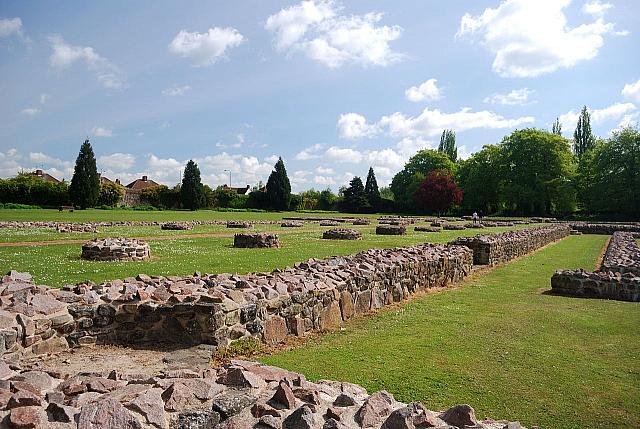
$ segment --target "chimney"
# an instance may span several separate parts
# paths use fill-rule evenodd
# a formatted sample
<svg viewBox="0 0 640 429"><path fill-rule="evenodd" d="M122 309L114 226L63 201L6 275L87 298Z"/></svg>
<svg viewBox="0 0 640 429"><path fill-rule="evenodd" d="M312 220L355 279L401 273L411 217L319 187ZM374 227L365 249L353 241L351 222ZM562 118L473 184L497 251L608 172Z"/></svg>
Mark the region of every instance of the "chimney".
<svg viewBox="0 0 640 429"><path fill-rule="evenodd" d="M35 172L35 175L39 177L42 177L43 175L43 170L39 169L38 168Z"/></svg>
<svg viewBox="0 0 640 429"><path fill-rule="evenodd" d="M148 176L144 175L143 177L142 175L142 181L146 181L144 182L148 181Z"/></svg>
<svg viewBox="0 0 640 429"><path fill-rule="evenodd" d="M117 184L121 184L120 179L116 179L115 182Z"/></svg>

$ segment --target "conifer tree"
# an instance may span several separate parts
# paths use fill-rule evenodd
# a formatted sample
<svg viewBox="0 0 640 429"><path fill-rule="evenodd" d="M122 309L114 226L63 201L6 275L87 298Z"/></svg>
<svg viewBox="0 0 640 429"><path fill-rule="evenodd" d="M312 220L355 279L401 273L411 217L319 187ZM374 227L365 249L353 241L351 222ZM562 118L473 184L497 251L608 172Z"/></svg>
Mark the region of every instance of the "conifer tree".
<svg viewBox="0 0 640 429"><path fill-rule="evenodd" d="M277 210L288 210L291 199L291 186L287 174L285 166L281 157L280 157L276 163L274 169L269 176L266 187L267 197L271 208Z"/></svg>
<svg viewBox="0 0 640 429"><path fill-rule="evenodd" d="M451 161L455 163L457 159L457 155L456 138L454 131L445 129L442 133L439 146L438 151L443 153L447 155Z"/></svg>
<svg viewBox="0 0 640 429"><path fill-rule="evenodd" d="M374 171L372 167L370 167L367 177L365 186L364 191L370 205L374 208L378 208L381 199L379 190L376 178Z"/></svg>
<svg viewBox="0 0 640 429"><path fill-rule="evenodd" d="M558 135L562 136L562 125L559 120L559 118L556 118L556 119L552 125L552 133Z"/></svg>
<svg viewBox="0 0 640 429"><path fill-rule="evenodd" d="M364 186L360 177L356 176L350 182L349 187L344 190L343 197L343 207L345 211L353 213L359 213L371 211L371 205L370 205L366 195Z"/></svg>
<svg viewBox="0 0 640 429"><path fill-rule="evenodd" d="M580 158L585 153L593 148L595 144L595 139L592 133L590 122L590 115L585 105L580 114L574 134L574 154Z"/></svg>
<svg viewBox="0 0 640 429"><path fill-rule="evenodd" d="M196 210L206 205L206 198L203 183L202 185L200 171L197 164L193 160L189 160L184 170L182 182L180 189L180 195L183 208L191 210Z"/></svg>
<svg viewBox="0 0 640 429"><path fill-rule="evenodd" d="M100 189L100 180L98 175L94 153L88 139L87 138L81 146L75 165L74 170L69 189L69 194L71 202L76 206L82 209L95 206L99 197Z"/></svg>

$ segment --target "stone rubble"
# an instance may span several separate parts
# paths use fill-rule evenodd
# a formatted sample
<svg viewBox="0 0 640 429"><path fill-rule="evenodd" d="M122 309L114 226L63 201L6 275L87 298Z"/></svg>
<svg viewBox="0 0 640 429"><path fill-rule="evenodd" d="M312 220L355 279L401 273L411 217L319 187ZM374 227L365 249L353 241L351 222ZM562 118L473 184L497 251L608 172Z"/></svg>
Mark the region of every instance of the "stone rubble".
<svg viewBox="0 0 640 429"><path fill-rule="evenodd" d="M192 230L194 225L190 222L168 222L162 224L161 227L162 230Z"/></svg>
<svg viewBox="0 0 640 429"><path fill-rule="evenodd" d="M279 236L277 234L261 233L256 233L250 234L244 233L234 234L234 242L233 247L238 248L279 248L280 246Z"/></svg>
<svg viewBox="0 0 640 429"><path fill-rule="evenodd" d="M378 225L376 228L376 235L406 235L406 225Z"/></svg>
<svg viewBox="0 0 640 429"><path fill-rule="evenodd" d="M346 240L362 240L362 232L353 229L343 228L334 228L324 232L322 237L323 239Z"/></svg>
<svg viewBox="0 0 640 429"><path fill-rule="evenodd" d="M481 420L476 417L474 409L468 405L457 405L442 412L428 410L420 402L400 403L389 392L381 391L369 395L365 389L355 384L324 380L310 383L303 375L255 362L236 360L217 369L167 371L151 376L122 373L116 369L107 373L85 372L67 374L61 371L43 371L0 360L0 427L14 428L97 429L233 429L255 428L268 429L302 429L353 428L406 429L431 427L445 429L525 429L517 422Z"/></svg>
<svg viewBox="0 0 640 429"><path fill-rule="evenodd" d="M228 228L243 228L247 229L249 228L253 228L253 223L246 221L227 221L226 226Z"/></svg>
<svg viewBox="0 0 640 429"><path fill-rule="evenodd" d="M283 221L280 226L283 227L304 227L304 223L299 221Z"/></svg>

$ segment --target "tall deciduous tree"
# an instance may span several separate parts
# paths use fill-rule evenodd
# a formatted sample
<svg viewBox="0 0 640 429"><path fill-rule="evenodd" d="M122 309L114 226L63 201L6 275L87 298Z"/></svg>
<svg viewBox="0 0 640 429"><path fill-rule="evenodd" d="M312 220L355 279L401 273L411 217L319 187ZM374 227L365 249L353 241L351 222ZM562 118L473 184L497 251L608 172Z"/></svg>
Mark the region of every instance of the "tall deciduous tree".
<svg viewBox="0 0 640 429"><path fill-rule="evenodd" d="M456 136L454 131L445 129L442 133L439 146L438 151L447 155L451 161L455 163L457 158Z"/></svg>
<svg viewBox="0 0 640 429"><path fill-rule="evenodd" d="M269 176L266 187L267 197L268 197L270 208L277 210L288 210L291 199L291 187L282 158L280 157L276 163L274 169Z"/></svg>
<svg viewBox="0 0 640 429"><path fill-rule="evenodd" d="M592 133L590 122L590 116L586 106L584 106L579 116L575 132L574 133L574 152L579 158L585 153L593 148L595 144L595 139Z"/></svg>
<svg viewBox="0 0 640 429"><path fill-rule="evenodd" d="M371 206L368 201L364 186L360 177L355 176L350 182L349 187L346 188L343 193L343 208L345 212L358 213L367 212L371 210Z"/></svg>
<svg viewBox="0 0 640 429"><path fill-rule="evenodd" d="M556 119L552 125L552 133L558 135L562 135L562 125L559 120L559 118L556 118Z"/></svg>
<svg viewBox="0 0 640 429"><path fill-rule="evenodd" d="M429 172L437 169L446 170L452 173L455 173L455 165L446 154L434 150L426 149L418 152L408 160L403 169L394 176L390 187L393 194L397 209L411 211L414 207L412 196L414 192L422 182Z"/></svg>
<svg viewBox="0 0 640 429"><path fill-rule="evenodd" d="M189 160L184 170L182 182L180 189L181 200L183 207L192 210L196 210L206 205L206 197L203 184L202 185L200 171L197 164L193 160Z"/></svg>
<svg viewBox="0 0 640 429"><path fill-rule="evenodd" d="M462 202L463 192L456 184L452 174L444 170L434 170L428 174L424 181L420 185L413 195L414 201L419 208L427 212L436 212L439 214L447 210L454 204L459 204Z"/></svg>
<svg viewBox="0 0 640 429"><path fill-rule="evenodd" d="M375 173L372 167L370 167L367 177L365 186L364 190L367 198L370 204L374 209L379 206L381 197L376 178Z"/></svg>
<svg viewBox="0 0 640 429"><path fill-rule="evenodd" d="M100 183L96 165L96 159L88 138L82 145L75 163L74 172L69 189L69 194L71 202L82 209L95 206L98 200L100 189Z"/></svg>

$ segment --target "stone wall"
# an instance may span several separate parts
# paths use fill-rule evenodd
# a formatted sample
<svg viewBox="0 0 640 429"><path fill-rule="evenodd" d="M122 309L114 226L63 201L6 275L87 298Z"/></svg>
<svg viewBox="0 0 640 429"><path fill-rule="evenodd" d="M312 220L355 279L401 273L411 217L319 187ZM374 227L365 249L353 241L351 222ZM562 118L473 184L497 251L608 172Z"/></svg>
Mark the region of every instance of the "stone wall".
<svg viewBox="0 0 640 429"><path fill-rule="evenodd" d="M640 223L596 223L576 222L569 224L571 228L585 234L592 234L611 235L616 231L640 233Z"/></svg>
<svg viewBox="0 0 640 429"><path fill-rule="evenodd" d="M569 235L570 230L569 226L561 224L555 224L553 225L487 235L477 235L473 237L461 237L452 242L454 244L466 246L473 250L474 264L483 265L494 265L499 263L506 262L517 257L522 256L530 252Z"/></svg>
<svg viewBox="0 0 640 429"><path fill-rule="evenodd" d="M611 238L599 271L593 272L588 272L584 270L566 270L556 271L551 279L552 291L558 294L572 296L611 299L627 301L640 301L640 248L635 240L633 233L625 232L614 232Z"/></svg>
<svg viewBox="0 0 640 429"><path fill-rule="evenodd" d="M279 248L280 246L279 236L277 234L259 233L240 233L234 235L234 242L233 246L236 248Z"/></svg>
<svg viewBox="0 0 640 429"><path fill-rule="evenodd" d="M144 241L136 239L122 238L108 238L96 239L83 243L81 255L82 259L98 261L138 261L145 260L150 258L150 246Z"/></svg>

